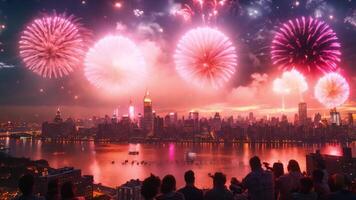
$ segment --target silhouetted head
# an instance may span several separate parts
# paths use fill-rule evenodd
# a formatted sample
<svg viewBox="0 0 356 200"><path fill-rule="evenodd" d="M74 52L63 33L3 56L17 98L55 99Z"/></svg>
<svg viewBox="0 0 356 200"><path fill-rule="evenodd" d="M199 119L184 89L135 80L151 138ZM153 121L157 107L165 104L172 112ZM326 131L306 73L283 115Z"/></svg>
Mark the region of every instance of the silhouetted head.
<svg viewBox="0 0 356 200"><path fill-rule="evenodd" d="M311 192L313 187L313 182L311 178L309 177L304 177L300 179L301 189L300 187L300 192L306 194Z"/></svg>
<svg viewBox="0 0 356 200"><path fill-rule="evenodd" d="M33 175L29 174L27 174L23 176L19 179L18 186L23 195L26 196L31 195L33 191L34 182L34 178Z"/></svg>
<svg viewBox="0 0 356 200"><path fill-rule="evenodd" d="M288 164L287 168L289 172L301 172L298 162L295 160L290 160Z"/></svg>
<svg viewBox="0 0 356 200"><path fill-rule="evenodd" d="M260 170L261 168L261 162L259 158L260 157L255 156L251 158L249 162L250 166L252 171Z"/></svg>
<svg viewBox="0 0 356 200"><path fill-rule="evenodd" d="M48 182L47 191L47 195L46 193L47 198L45 199L50 199L50 198L58 195L59 194L58 181L59 180L55 179Z"/></svg>
<svg viewBox="0 0 356 200"><path fill-rule="evenodd" d="M146 199L153 199L159 192L159 188L161 183L160 179L152 174L151 175L151 176L145 179L142 183L141 192L142 196Z"/></svg>
<svg viewBox="0 0 356 200"><path fill-rule="evenodd" d="M351 181L350 180L346 175L339 173L332 175L332 181L334 188L336 191L345 189L349 186L351 185Z"/></svg>
<svg viewBox="0 0 356 200"><path fill-rule="evenodd" d="M63 183L63 184L61 188L61 195L62 199L70 199L75 197L74 193L73 186L72 182L67 182Z"/></svg>
<svg viewBox="0 0 356 200"><path fill-rule="evenodd" d="M167 175L162 179L161 192L164 194L171 192L176 190L176 181L173 175Z"/></svg>
<svg viewBox="0 0 356 200"><path fill-rule="evenodd" d="M226 179L226 178L225 174L224 174L220 172L216 172L212 177L213 178L213 182L214 188L220 188L225 187Z"/></svg>
<svg viewBox="0 0 356 200"><path fill-rule="evenodd" d="M312 175L313 181L317 183L321 183L323 181L324 177L324 173L321 169L317 169L313 171Z"/></svg>
<svg viewBox="0 0 356 200"><path fill-rule="evenodd" d="M276 178L277 178L283 175L284 173L284 168L283 163L277 162L275 164L274 162L272 169L273 169L273 173L275 177Z"/></svg>
<svg viewBox="0 0 356 200"><path fill-rule="evenodd" d="M193 171L191 170L189 170L185 172L184 177L186 184L188 184L193 185L195 181L195 175Z"/></svg>

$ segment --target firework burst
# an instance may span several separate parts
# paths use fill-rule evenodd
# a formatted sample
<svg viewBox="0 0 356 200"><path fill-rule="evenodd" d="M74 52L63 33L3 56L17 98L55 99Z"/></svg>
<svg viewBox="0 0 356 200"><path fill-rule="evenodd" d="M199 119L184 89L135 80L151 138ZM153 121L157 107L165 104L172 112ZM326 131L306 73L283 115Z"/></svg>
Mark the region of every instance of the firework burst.
<svg viewBox="0 0 356 200"><path fill-rule="evenodd" d="M68 74L81 65L86 51L89 37L89 33L78 21L73 15L67 16L64 13L59 15L55 14L51 16L46 16L35 20L28 26L25 29L22 33L19 43L19 53L26 67L42 77L55 78L62 77Z"/></svg>
<svg viewBox="0 0 356 200"><path fill-rule="evenodd" d="M139 49L134 42L127 38L122 36L106 36L97 42L88 52L85 59L85 66L84 70L86 78L88 79L90 83L99 88L113 93L124 92L135 89L139 86L141 86L145 75L146 67L144 59Z"/></svg>
<svg viewBox="0 0 356 200"><path fill-rule="evenodd" d="M282 26L276 34L272 43L272 52L271 50L273 64L274 64L283 69L290 69L294 67L303 72L311 72L313 73L318 71L325 72L331 72L337 70L337 65L340 61L340 44L336 35L330 27L324 22L316 20L310 17L310 18L301 17L294 20L290 20L282 25Z"/></svg>
<svg viewBox="0 0 356 200"><path fill-rule="evenodd" d="M315 87L314 94L317 100L321 103L328 108L334 108L341 105L348 99L350 91L349 85L345 79L345 78L340 75L336 73L329 73L324 76L325 77L320 78Z"/></svg>
<svg viewBox="0 0 356 200"><path fill-rule="evenodd" d="M235 72L237 58L235 48L227 36L226 36L221 32L215 29L206 27L202 28L198 28L191 30L184 35L179 42L174 57L177 71L186 80L200 86L211 86L214 88L219 88L227 82Z"/></svg>
<svg viewBox="0 0 356 200"><path fill-rule="evenodd" d="M274 84L273 82L274 90L276 93L285 94L290 94L288 93L294 92L299 94L303 93L308 90L308 85L304 76L298 71L294 69L290 70L292 71L285 71L280 78L275 79Z"/></svg>

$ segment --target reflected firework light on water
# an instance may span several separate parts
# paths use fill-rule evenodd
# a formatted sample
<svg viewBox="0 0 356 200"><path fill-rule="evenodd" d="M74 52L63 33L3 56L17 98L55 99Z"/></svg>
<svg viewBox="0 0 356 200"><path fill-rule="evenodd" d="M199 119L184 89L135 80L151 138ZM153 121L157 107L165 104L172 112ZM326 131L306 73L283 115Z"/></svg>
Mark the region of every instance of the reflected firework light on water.
<svg viewBox="0 0 356 200"><path fill-rule="evenodd" d="M222 87L232 76L235 73L237 64L237 57L235 48L229 38L220 31L207 27L192 29L184 35L178 43L174 58L177 71L182 78L196 85L204 87L206 86L216 88Z"/></svg>
<svg viewBox="0 0 356 200"><path fill-rule="evenodd" d="M26 67L27 68L39 75L46 78L59 78L67 75L82 64L89 40L89 31L83 27L73 15L68 16L64 14L55 14L36 19L29 24L22 33L19 43L19 53Z"/></svg>
<svg viewBox="0 0 356 200"><path fill-rule="evenodd" d="M309 73L322 72L332 72L336 70L338 66L337 65L340 61L341 54L340 49L341 46L334 31L324 22L310 18L301 17L284 23L277 32L272 42L272 49L271 51L273 64L283 69L290 69L291 67L295 67L300 71Z"/></svg>
<svg viewBox="0 0 356 200"><path fill-rule="evenodd" d="M123 36L117 35L111 35L103 38L96 43L88 52L85 59L85 67L84 69L85 75L89 82L96 87L112 93L127 92L136 89L140 86L144 86L143 84L146 74L146 65L143 56L140 51L140 50L133 41Z"/></svg>
<svg viewBox="0 0 356 200"><path fill-rule="evenodd" d="M345 78L340 75L341 74L333 73L329 73L319 79L315 87L314 92L315 98L322 104L328 108L333 108L337 107L341 105L348 99L350 92L350 88L348 83Z"/></svg>

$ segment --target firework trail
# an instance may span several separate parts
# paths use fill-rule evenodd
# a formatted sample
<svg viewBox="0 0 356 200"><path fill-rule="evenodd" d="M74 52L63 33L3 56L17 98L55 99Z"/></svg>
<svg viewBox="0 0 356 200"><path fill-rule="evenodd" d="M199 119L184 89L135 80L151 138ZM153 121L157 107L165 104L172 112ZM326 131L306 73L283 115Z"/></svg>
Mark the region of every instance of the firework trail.
<svg viewBox="0 0 356 200"><path fill-rule="evenodd" d="M337 73L329 73L319 79L315 87L314 92L315 98L322 104L328 108L334 108L341 105L348 99L350 92L350 88L348 82L345 80L346 79Z"/></svg>
<svg viewBox="0 0 356 200"><path fill-rule="evenodd" d="M138 48L133 41L125 37L117 35L119 36L107 36L98 41L88 52L85 59L85 66L84 71L86 77L90 83L99 88L112 93L125 92L131 91L144 84L142 84L145 77L146 67L143 56Z"/></svg>
<svg viewBox="0 0 356 200"><path fill-rule="evenodd" d="M221 32L215 29L206 27L200 28L193 29L186 33L181 39L178 44L174 57L176 69L181 76L189 82L202 86L211 86L214 88L218 88L225 84L231 77L235 73L235 69L237 65L237 58L235 48L229 39Z"/></svg>
<svg viewBox="0 0 356 200"><path fill-rule="evenodd" d="M86 52L90 34L78 21L73 15L67 16L64 13L59 15L56 14L36 19L28 26L25 29L22 33L19 43L19 53L26 67L42 77L55 78L62 77L68 74L81 65Z"/></svg>
<svg viewBox="0 0 356 200"><path fill-rule="evenodd" d="M302 17L292 20L290 20L282 25L276 34L272 43L272 52L271 50L273 64L283 69L288 69L297 68L299 71L311 73L320 72L331 72L336 70L338 66L337 65L340 61L340 44L336 35L330 27L324 22L309 18Z"/></svg>

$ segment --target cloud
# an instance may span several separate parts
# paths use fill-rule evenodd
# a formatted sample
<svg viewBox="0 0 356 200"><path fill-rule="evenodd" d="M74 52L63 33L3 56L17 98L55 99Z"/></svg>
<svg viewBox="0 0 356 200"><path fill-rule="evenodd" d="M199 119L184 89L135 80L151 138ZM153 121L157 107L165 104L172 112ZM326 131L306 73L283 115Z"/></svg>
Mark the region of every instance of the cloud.
<svg viewBox="0 0 356 200"><path fill-rule="evenodd" d="M260 102L261 98L260 99L261 94L260 92L262 88L266 88L266 84L268 80L268 75L264 73L263 74L259 73L254 73L250 76L252 80L250 84L246 86L240 86L236 88L231 91L228 97L228 102L233 103L231 104L241 105L245 104L246 105L259 104L263 102Z"/></svg>

